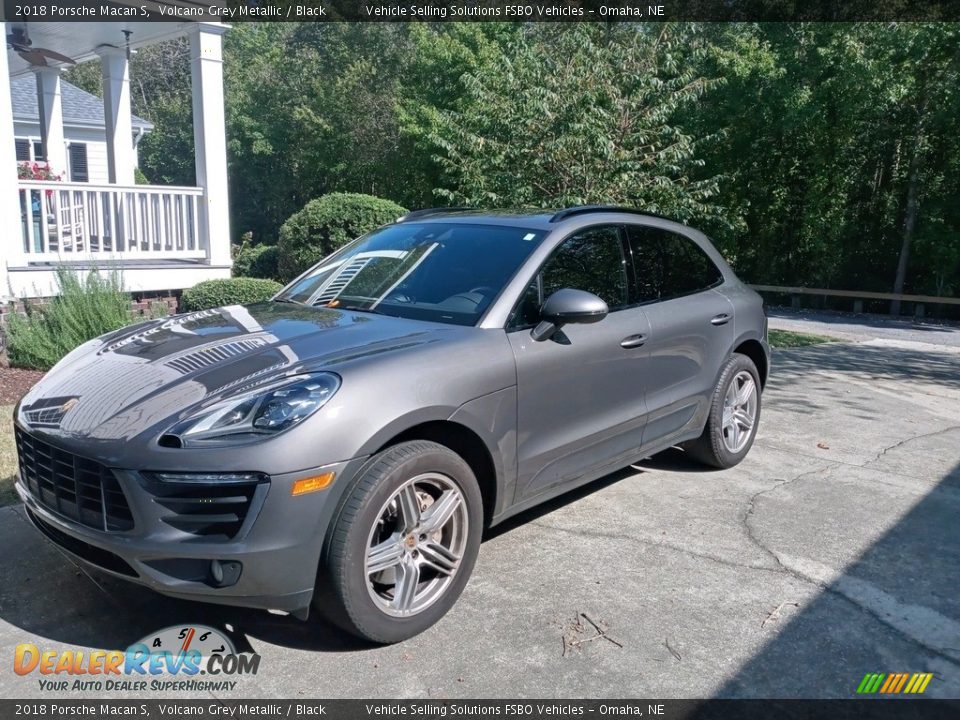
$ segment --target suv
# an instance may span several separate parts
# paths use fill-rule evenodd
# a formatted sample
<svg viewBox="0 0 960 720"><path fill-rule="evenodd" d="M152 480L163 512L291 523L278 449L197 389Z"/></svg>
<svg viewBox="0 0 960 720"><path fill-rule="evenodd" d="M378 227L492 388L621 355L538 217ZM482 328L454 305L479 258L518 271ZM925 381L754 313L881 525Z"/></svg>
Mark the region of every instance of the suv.
<svg viewBox="0 0 960 720"><path fill-rule="evenodd" d="M627 209L587 206L552 212L480 212L445 209L413 212L341 248L296 279L269 302L201 311L135 325L88 342L73 351L25 396L14 412L20 472L17 488L32 521L51 541L101 569L175 597L288 612L304 619L312 606L351 632L378 642L398 642L430 627L456 602L474 567L484 527L674 445L713 467L728 468L743 460L755 438L769 355L765 316L759 296L740 282L704 235L684 225Z"/></svg>

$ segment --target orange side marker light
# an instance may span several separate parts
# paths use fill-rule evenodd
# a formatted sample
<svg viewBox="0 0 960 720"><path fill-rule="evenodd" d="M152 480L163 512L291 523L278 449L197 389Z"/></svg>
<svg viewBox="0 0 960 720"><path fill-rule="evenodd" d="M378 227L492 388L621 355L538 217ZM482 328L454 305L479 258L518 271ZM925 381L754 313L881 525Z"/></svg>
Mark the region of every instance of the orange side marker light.
<svg viewBox="0 0 960 720"><path fill-rule="evenodd" d="M335 473L331 472L321 475L300 479L295 481L292 486L291 493L293 496L297 496L322 490L329 486L335 477Z"/></svg>

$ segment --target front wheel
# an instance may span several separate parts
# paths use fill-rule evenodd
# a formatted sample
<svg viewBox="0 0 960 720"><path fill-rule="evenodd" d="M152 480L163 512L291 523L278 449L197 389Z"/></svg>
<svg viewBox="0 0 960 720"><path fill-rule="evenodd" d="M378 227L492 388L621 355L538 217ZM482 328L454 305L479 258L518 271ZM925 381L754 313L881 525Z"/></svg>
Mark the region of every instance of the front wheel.
<svg viewBox="0 0 960 720"><path fill-rule="evenodd" d="M381 644L397 642L418 634L438 621L455 603L470 577L478 552L482 529L482 501L476 478L464 460L444 446L426 441L410 441L385 450L370 464L347 499L336 522L329 545L326 571L321 570L318 582L329 586L317 589L323 613L350 632Z"/></svg>
<svg viewBox="0 0 960 720"><path fill-rule="evenodd" d="M752 446L760 420L761 400L759 377L756 367L749 357L734 353L724 368L713 394L707 422L702 435L685 446L685 450L696 459L708 465L722 469L733 467L743 460Z"/></svg>

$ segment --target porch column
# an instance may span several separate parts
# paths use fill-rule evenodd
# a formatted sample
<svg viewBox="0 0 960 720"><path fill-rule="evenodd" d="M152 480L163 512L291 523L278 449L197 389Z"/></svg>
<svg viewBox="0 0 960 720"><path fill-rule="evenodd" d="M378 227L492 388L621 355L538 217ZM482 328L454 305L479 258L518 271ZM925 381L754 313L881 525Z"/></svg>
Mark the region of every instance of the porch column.
<svg viewBox="0 0 960 720"><path fill-rule="evenodd" d="M199 212L200 238L206 242L208 260L211 265L231 265L230 248L231 242L229 212L222 57L222 36L228 28L220 24L197 23L191 34L191 72L193 119L197 185L203 189Z"/></svg>
<svg viewBox="0 0 960 720"><path fill-rule="evenodd" d="M35 68L40 125L44 156L52 172L63 177L64 181L69 179L65 175L67 168L66 148L63 125L60 70L58 67Z"/></svg>
<svg viewBox="0 0 960 720"><path fill-rule="evenodd" d="M0 218L4 218L8 226L8 232L0 235L0 300L15 295L9 283L8 268L26 265L19 195L15 145L13 141L13 121L9 71L7 53L4 49L0 54ZM0 32L6 37L7 29L5 22L0 22Z"/></svg>
<svg viewBox="0 0 960 720"><path fill-rule="evenodd" d="M129 75L129 64L124 49L102 46L96 49L101 61L103 88L103 100L106 135L108 170L108 176L110 184L131 185L135 183L134 169L136 164L134 155Z"/></svg>

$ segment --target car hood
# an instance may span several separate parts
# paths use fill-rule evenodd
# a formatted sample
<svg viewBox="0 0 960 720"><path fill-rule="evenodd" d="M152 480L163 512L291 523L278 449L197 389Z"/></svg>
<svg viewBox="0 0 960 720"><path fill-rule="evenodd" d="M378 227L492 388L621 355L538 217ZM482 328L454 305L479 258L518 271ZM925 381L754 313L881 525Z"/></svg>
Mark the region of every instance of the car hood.
<svg viewBox="0 0 960 720"><path fill-rule="evenodd" d="M18 412L19 421L44 433L94 440L128 440L148 430L162 432L170 422L182 418L220 398L275 382L279 376L329 368L453 339L473 329L364 313L271 302L247 306L230 306L137 324L85 344L67 356L22 399Z"/></svg>

